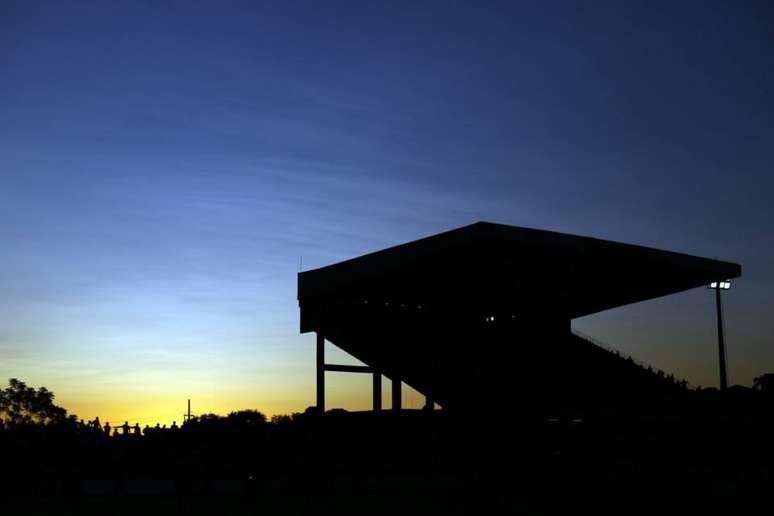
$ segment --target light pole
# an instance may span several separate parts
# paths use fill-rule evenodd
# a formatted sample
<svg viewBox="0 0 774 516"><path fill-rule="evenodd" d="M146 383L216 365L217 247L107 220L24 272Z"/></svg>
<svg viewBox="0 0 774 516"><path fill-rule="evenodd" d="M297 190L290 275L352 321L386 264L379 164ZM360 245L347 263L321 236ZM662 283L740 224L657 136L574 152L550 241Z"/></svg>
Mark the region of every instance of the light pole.
<svg viewBox="0 0 774 516"><path fill-rule="evenodd" d="M708 285L708 288L715 290L718 337L718 345L720 376L720 390L724 392L727 388L726 355L724 340L724 333L722 312L721 293L722 290L728 290L730 287L730 279L725 281L713 282Z"/></svg>

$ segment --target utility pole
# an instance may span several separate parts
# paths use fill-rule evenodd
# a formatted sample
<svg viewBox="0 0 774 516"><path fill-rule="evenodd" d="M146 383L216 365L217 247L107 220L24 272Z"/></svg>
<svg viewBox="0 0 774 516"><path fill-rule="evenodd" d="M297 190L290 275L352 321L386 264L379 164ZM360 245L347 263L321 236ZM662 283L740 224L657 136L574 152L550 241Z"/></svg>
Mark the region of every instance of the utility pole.
<svg viewBox="0 0 774 516"><path fill-rule="evenodd" d="M711 283L708 288L715 290L716 311L717 319L718 345L719 364L720 374L720 390L724 392L727 388L727 370L725 345L721 295L721 290L728 290L730 287L730 280Z"/></svg>
<svg viewBox="0 0 774 516"><path fill-rule="evenodd" d="M724 336L723 319L722 312L721 291L720 287L715 289L717 320L718 344L720 371L720 390L724 392L727 388L726 354L725 349Z"/></svg>
<svg viewBox="0 0 774 516"><path fill-rule="evenodd" d="M184 421L188 422L191 418L191 401L189 398L187 401L187 413L183 415Z"/></svg>

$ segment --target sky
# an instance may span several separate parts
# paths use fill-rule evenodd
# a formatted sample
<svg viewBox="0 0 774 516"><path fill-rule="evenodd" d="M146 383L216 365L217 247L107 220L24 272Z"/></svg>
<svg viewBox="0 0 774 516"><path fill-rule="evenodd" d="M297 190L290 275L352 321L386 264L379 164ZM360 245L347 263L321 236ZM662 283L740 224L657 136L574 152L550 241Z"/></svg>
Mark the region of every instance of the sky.
<svg viewBox="0 0 774 516"><path fill-rule="evenodd" d="M481 220L558 231L662 248L740 263L744 273L724 295L730 382L749 386L756 375L774 371L774 202L774 10L769 2L49 2L0 0L0 382L12 377L53 390L60 405L86 419L178 422L190 397L194 414L252 408L271 414L300 411L314 402L314 335L299 335L296 274L306 270ZM573 321L573 326L625 352L700 386L718 385L714 301L710 290L697 289ZM354 410L370 407L370 380L362 375L328 374L328 405ZM331 362L352 360L330 347ZM418 395L409 393L404 406L422 405Z"/></svg>

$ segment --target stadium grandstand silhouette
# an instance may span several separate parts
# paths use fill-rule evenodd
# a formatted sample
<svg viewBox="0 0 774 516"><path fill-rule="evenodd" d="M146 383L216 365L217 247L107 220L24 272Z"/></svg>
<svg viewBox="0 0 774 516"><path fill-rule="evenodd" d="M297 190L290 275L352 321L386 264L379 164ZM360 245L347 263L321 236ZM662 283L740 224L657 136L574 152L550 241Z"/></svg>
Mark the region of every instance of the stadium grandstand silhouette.
<svg viewBox="0 0 774 516"><path fill-rule="evenodd" d="M452 412L511 409L519 413L549 415L568 411L578 413L636 399L675 395L686 389L687 383L641 363L571 328L571 319L741 276L740 265L640 246L547 231L481 222L299 274L300 331L317 333L317 409L325 410L325 371L366 373L373 375L373 408L381 410L381 375L392 380L392 407L400 410L402 381L426 396L426 409L438 404ZM324 347L326 339L365 364L361 366L326 364Z"/></svg>

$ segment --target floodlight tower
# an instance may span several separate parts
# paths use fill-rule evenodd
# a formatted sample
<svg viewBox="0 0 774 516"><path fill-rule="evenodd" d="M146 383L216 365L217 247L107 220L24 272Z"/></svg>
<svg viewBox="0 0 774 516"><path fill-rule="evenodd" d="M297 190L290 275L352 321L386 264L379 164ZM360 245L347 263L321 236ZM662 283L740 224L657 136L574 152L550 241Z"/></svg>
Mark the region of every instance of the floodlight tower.
<svg viewBox="0 0 774 516"><path fill-rule="evenodd" d="M715 290L716 306L717 317L718 339L719 364L720 370L720 390L724 392L727 388L726 357L724 338L724 334L721 297L721 291L730 289L730 279L725 281L713 282L708 285L708 288Z"/></svg>

